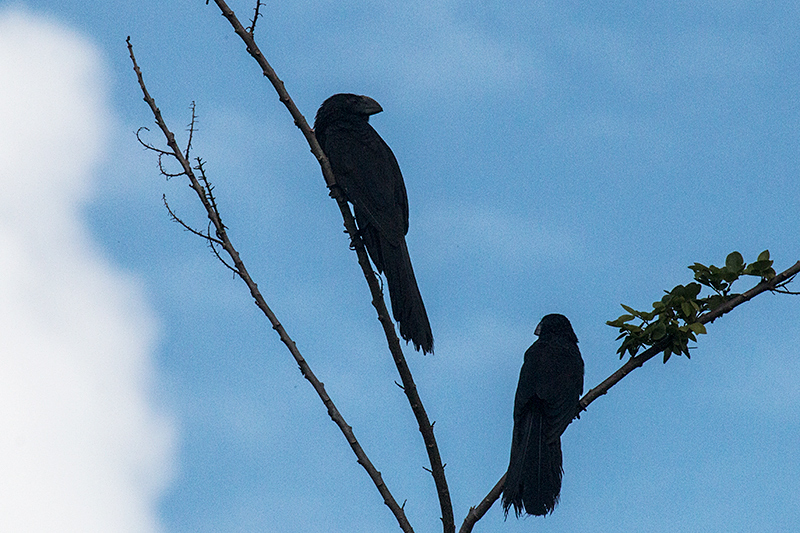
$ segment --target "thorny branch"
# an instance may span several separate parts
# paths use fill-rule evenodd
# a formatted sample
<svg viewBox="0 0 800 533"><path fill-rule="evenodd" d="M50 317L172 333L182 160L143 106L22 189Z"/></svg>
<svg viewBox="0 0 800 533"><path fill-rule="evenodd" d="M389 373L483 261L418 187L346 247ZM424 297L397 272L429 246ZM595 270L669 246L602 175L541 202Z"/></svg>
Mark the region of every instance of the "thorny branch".
<svg viewBox="0 0 800 533"><path fill-rule="evenodd" d="M718 307L698 317L697 322L704 324L711 322L731 311L736 307L767 291L793 294L784 289L787 283L791 282L800 271L800 260L791 267L770 279L761 282L747 292L737 295ZM581 399L575 413L583 411L595 400L606 393L612 387L635 369L640 367L646 362L663 351L668 344L669 338L654 345L637 356L632 357L615 372L596 387L590 390ZM477 507L472 507L458 533L470 533L474 525L488 510L500 496L505 478L505 474L501 479Z"/></svg>
<svg viewBox="0 0 800 533"><path fill-rule="evenodd" d="M171 157L172 153L158 148L145 142L141 137L140 134L143 130L149 132L149 128L141 127L136 132L137 141L148 150L152 151L158 154L158 165L160 173L168 179L179 176L184 175L184 172L174 173L170 173L165 170L163 166L163 156Z"/></svg>
<svg viewBox="0 0 800 533"><path fill-rule="evenodd" d="M411 533L413 529L406 519L404 511L397 503L383 481L381 475L368 458L349 426L328 395L322 382L317 378L276 316L267 304L228 237L226 229L222 222L213 199L209 198L208 183L204 175L198 180L188 160L181 151L153 99L146 88L141 71L136 61L129 36L126 41L133 66L146 103L150 108L158 125L165 137L171 152L156 149L160 156L169 155L175 158L180 164L183 170L181 174L186 175L204 207L211 223L215 229L217 240L233 262L236 272L247 285L256 304L267 317L300 368L301 373L309 381L328 410L328 414L341 430L358 459L358 463L365 469L382 496L386 505L391 509L404 532ZM198 165L202 173L202 163Z"/></svg>
<svg viewBox="0 0 800 533"><path fill-rule="evenodd" d="M256 23L260 15L260 8L262 4L261 0L258 0L254 9L254 16L251 22L251 26L247 30L249 34L253 35L255 29Z"/></svg>
<svg viewBox="0 0 800 533"><path fill-rule="evenodd" d="M185 229L193 234L198 236L212 243L223 245L222 241L215 238L210 235L210 224L208 231L204 233L191 227L187 224L174 213L170 207L166 199L166 195L162 195L162 200L169 214L171 219L181 225Z"/></svg>
<svg viewBox="0 0 800 533"><path fill-rule="evenodd" d="M190 123L187 128L189 135L186 147L184 157L188 160L192 144L193 136L196 129L196 104L193 100L190 106L191 112L191 119Z"/></svg>
<svg viewBox="0 0 800 533"><path fill-rule="evenodd" d="M260 66L263 74L272 84L279 96L280 101L286 106L294 120L295 125L301 130L320 165L331 196L336 200L344 220L344 224L371 292L372 302L384 331L390 351L403 383L403 388L415 416L424 441L430 464L430 468L439 498L444 533L455 533L455 525L451 499L443 465L433 429L418 393L411 373L404 356L392 321L387 310L377 275L373 272L363 243L358 233L354 219L349 206L341 191L337 185L329 163L318 143L314 133L286 90L283 82L277 75L258 47L252 34L244 28L234 13L224 0L214 0L224 16L232 26L235 32L245 43L247 50Z"/></svg>

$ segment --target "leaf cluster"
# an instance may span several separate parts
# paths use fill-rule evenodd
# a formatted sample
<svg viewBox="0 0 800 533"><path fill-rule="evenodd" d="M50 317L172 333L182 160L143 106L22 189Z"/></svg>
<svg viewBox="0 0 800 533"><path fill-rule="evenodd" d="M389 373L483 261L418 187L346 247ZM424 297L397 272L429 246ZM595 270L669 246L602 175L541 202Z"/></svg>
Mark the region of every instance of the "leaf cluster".
<svg viewBox="0 0 800 533"><path fill-rule="evenodd" d="M621 303L626 313L615 320L606 322L608 325L619 329L620 335L616 338L623 341L617 351L622 359L626 352L633 357L643 346L664 345L664 363L674 354L690 356L688 343L696 340L696 335L706 333L706 328L700 318L702 314L713 310L736 295L731 293L732 284L743 275L759 277L762 281L772 279L776 274L767 249L760 254L755 262L746 265L741 254L735 251L728 255L723 267L695 263L689 267L694 273L694 281L686 285L678 285L668 292L658 301L654 302L652 311L639 311ZM712 294L700 298L703 287L711 288Z"/></svg>

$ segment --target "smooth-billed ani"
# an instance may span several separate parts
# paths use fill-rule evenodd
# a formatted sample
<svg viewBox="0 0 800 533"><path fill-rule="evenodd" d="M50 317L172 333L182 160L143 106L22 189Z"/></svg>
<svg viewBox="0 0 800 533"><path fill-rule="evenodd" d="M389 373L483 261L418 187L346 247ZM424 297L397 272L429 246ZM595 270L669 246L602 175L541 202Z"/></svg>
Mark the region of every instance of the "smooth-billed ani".
<svg viewBox="0 0 800 533"><path fill-rule="evenodd" d="M514 425L510 458L502 499L502 505L506 515L512 504L518 517L522 512L534 515L545 515L552 512L558 502L563 471L560 437L578 412L578 403L583 390L584 363L577 345L578 340L568 319L563 315L551 314L544 316L534 332L539 337L525 353L514 403Z"/></svg>
<svg viewBox="0 0 800 533"><path fill-rule="evenodd" d="M428 353L433 353L433 336L423 301L417 285L405 239L409 225L409 213L407 196L402 174L393 152L368 122L369 116L382 111L381 105L369 97L352 94L336 94L327 99L318 110L314 126L317 140L330 162L337 183L353 205L360 235L378 272L386 275L393 314L403 339L412 341L415 349Z"/></svg>

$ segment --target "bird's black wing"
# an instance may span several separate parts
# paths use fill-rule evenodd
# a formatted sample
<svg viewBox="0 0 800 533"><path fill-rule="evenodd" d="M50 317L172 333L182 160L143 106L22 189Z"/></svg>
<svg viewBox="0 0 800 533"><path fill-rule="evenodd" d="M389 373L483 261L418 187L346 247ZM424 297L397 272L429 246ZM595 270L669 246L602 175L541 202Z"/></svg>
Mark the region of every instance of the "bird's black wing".
<svg viewBox="0 0 800 533"><path fill-rule="evenodd" d="M555 337L545 341L541 339L530 348L533 352L531 373L535 375L532 396L541 400L544 415L547 420L547 440L551 441L561 436L577 413L577 404L583 389L584 364L577 345L564 337Z"/></svg>
<svg viewBox="0 0 800 533"><path fill-rule="evenodd" d="M567 318L562 315L552 314L544 317L534 332L540 337L526 352L515 397L514 414L514 427L510 460L505 483L502 504L506 514L512 505L518 517L522 511L534 515L545 515L552 512L559 499L563 471L560 437L577 412L579 398L583 388L584 365L577 344L578 340Z"/></svg>
<svg viewBox="0 0 800 533"><path fill-rule="evenodd" d="M502 504L506 514L513 505L517 517L523 512L535 515L545 515L552 512L558 502L561 484L562 466L559 434L554 434L550 413L552 406L542 395L552 395L553 391L543 390L542 381L553 379L553 372L544 370L549 360L554 359L553 346L539 339L526 352L515 397L514 414L514 426L511 453L504 489Z"/></svg>
<svg viewBox="0 0 800 533"><path fill-rule="evenodd" d="M392 151L375 130L368 123L356 125L351 124L331 126L326 130L324 150L329 160L338 182L349 199L355 206L360 225L371 225L392 245L399 247L408 230L408 204L407 195L400 168Z"/></svg>

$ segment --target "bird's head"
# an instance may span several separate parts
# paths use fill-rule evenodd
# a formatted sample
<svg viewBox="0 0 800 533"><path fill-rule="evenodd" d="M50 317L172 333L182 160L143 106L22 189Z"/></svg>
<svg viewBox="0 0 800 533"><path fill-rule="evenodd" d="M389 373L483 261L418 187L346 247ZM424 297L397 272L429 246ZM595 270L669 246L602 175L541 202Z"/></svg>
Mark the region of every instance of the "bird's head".
<svg viewBox="0 0 800 533"><path fill-rule="evenodd" d="M544 316L536 328L534 334L540 337L544 337L555 336L567 338L573 342L578 344L578 339L568 319L564 316L560 314L549 314Z"/></svg>
<svg viewBox="0 0 800 533"><path fill-rule="evenodd" d="M379 103L373 99L367 96L345 93L341 93L332 96L325 100L318 110L315 121L315 126L324 122L333 121L341 118L358 117L368 120L369 116L382 112L383 110Z"/></svg>

